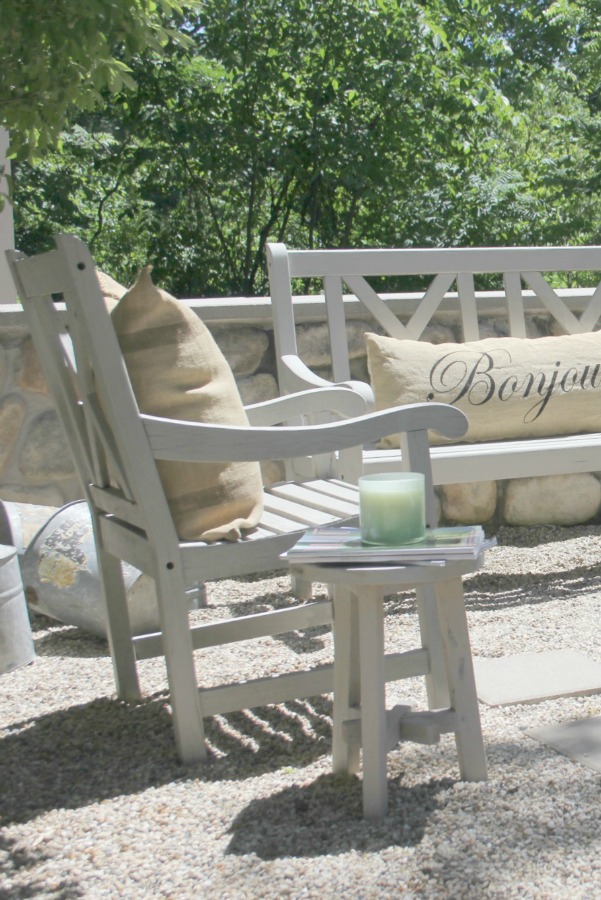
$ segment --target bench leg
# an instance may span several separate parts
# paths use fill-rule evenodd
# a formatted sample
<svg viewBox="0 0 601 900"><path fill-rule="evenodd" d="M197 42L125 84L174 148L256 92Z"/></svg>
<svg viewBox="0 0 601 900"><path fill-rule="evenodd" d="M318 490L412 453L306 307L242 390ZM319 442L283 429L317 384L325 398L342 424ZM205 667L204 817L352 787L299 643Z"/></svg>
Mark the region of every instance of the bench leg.
<svg viewBox="0 0 601 900"><path fill-rule="evenodd" d="M458 578L436 585L436 602L446 665L451 706L456 715L455 736L461 779L471 781L482 781L487 779L487 765L483 741L474 673L465 609L462 579Z"/></svg>
<svg viewBox="0 0 601 900"><path fill-rule="evenodd" d="M363 810L365 818L379 818L386 815L388 806L387 785L387 742L384 649L383 599L379 588L370 586L362 589L359 604L359 631L361 698L362 768L363 776Z"/></svg>

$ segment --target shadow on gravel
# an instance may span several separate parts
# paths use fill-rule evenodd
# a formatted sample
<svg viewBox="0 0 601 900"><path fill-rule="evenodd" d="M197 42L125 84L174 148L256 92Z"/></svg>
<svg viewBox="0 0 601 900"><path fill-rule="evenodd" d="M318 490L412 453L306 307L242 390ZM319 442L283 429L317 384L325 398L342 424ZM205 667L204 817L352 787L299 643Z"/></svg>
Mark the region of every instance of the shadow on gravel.
<svg viewBox="0 0 601 900"><path fill-rule="evenodd" d="M537 573L535 577L516 573L502 574L485 572L476 574L465 580L464 587L467 608L474 610L502 609L526 605L534 605L560 599L572 599L576 596L598 593L601 589L601 565L585 565L558 572Z"/></svg>
<svg viewBox="0 0 601 900"><path fill-rule="evenodd" d="M346 853L350 850L361 852L374 852L388 846L415 846L421 842L429 819L444 803L455 782L448 777L406 788L398 779L389 779L389 815L380 821L366 821L362 816L362 786L358 776L322 775L310 784L289 787L267 798L252 801L234 821L230 829L231 837L228 853L239 855L255 854L264 860L291 857L312 857Z"/></svg>
<svg viewBox="0 0 601 900"><path fill-rule="evenodd" d="M601 539L601 524L562 526L558 525L508 526L501 526L494 533L500 546L509 546L531 548L541 545L573 540L580 538L594 538Z"/></svg>
<svg viewBox="0 0 601 900"><path fill-rule="evenodd" d="M4 900L20 900L44 896L48 896L45 880L36 877L34 870L36 866L50 858L41 851L25 849L19 842L0 833L0 874L5 877L5 885L0 888L0 897ZM56 900L74 900L85 896L84 892L77 883L70 879L63 878L53 884L52 897ZM27 884L23 884L21 877L25 873L27 877Z"/></svg>
<svg viewBox="0 0 601 900"><path fill-rule="evenodd" d="M4 825L27 821L53 809L72 809L117 796L139 793L149 788L177 781L209 782L239 780L278 770L285 766L303 767L331 751L331 704L326 699L316 698L312 701L299 701L206 719L205 724L209 751L207 760L192 766L183 766L177 758L167 695L159 694L136 704L103 698L14 724L0 743L0 820Z"/></svg>

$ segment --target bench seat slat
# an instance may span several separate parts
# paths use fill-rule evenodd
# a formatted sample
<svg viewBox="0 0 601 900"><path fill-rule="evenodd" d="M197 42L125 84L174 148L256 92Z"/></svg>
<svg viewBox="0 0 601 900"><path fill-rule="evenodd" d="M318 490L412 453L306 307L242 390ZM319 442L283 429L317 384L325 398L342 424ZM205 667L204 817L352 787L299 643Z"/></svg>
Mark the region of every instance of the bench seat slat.
<svg viewBox="0 0 601 900"><path fill-rule="evenodd" d="M482 480L495 480L597 471L601 471L601 433L560 437L441 446L431 448L432 467L434 484L466 483ZM367 449L364 454L364 466L366 472L398 470L399 466L399 451Z"/></svg>

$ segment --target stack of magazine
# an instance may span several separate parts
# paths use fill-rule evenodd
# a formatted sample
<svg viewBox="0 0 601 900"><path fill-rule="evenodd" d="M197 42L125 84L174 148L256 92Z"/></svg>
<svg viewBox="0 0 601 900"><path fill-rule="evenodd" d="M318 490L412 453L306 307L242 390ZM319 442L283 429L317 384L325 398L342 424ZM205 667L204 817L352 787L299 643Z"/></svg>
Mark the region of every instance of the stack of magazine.
<svg viewBox="0 0 601 900"><path fill-rule="evenodd" d="M315 563L347 565L363 564L430 565L443 565L447 562L477 559L483 551L496 545L496 538L486 538L482 525L468 526L452 526L427 529L425 538L417 542L395 546L362 543L359 527L320 526L308 529L293 547L282 556L291 564Z"/></svg>

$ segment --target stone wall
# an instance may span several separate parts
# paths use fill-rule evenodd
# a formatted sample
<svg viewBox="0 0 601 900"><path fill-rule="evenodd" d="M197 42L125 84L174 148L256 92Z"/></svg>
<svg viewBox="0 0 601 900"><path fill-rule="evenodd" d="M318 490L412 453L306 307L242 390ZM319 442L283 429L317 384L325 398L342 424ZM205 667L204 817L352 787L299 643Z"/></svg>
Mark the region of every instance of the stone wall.
<svg viewBox="0 0 601 900"><path fill-rule="evenodd" d="M71 459L70 452L39 365L38 359L22 315L16 307L0 307L0 500L58 506L81 497L82 493ZM601 513L601 473L578 474L443 486L437 488L441 512L441 521L523 525L539 523L569 525L597 520ZM243 400L246 404L272 398L278 395L273 347L273 336L267 316L257 316L254 323L236 322L236 307L230 304L227 321L211 322L211 310L206 321L234 371ZM307 364L327 377L329 340L324 322L316 321L303 323L298 330L299 352ZM374 329L372 323L356 319L348 323L354 378L367 379L363 332ZM449 319L432 325L426 337L435 342L458 340L455 323ZM552 330L544 319L533 317L529 324L530 336L546 334ZM503 324L492 319L485 324L483 336L503 333ZM203 315L203 301L195 301L194 306ZM265 470L268 481L274 478L274 470Z"/></svg>

